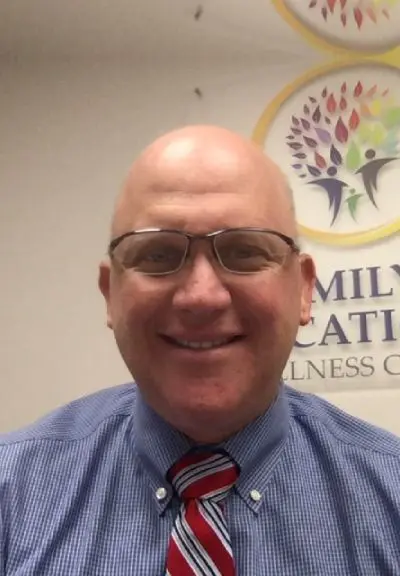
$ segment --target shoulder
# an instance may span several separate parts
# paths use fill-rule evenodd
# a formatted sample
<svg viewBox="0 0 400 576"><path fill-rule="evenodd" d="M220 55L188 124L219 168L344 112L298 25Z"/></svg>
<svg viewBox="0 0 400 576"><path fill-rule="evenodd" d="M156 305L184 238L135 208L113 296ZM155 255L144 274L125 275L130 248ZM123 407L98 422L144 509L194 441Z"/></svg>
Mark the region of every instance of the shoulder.
<svg viewBox="0 0 400 576"><path fill-rule="evenodd" d="M347 413L325 400L315 395L300 392L286 385L286 390L292 417L293 424L298 433L309 437L314 443L333 447L340 448L343 454L349 453L363 455L364 457L375 458L389 462L400 470L400 438L393 434Z"/></svg>
<svg viewBox="0 0 400 576"><path fill-rule="evenodd" d="M47 452L54 454L61 451L65 453L74 447L84 442L86 445L96 441L99 436L112 433L122 421L129 419L132 414L136 396L136 386L132 383L102 390L73 401L55 410L34 423L14 432L4 434L0 434L0 470L4 470L9 465L22 458L26 461L30 458L35 458L40 453L44 458Z"/></svg>
<svg viewBox="0 0 400 576"><path fill-rule="evenodd" d="M55 410L34 423L14 432L4 434L0 434L0 448L23 442L46 440L68 441L81 439L91 434L102 424L109 419L126 416L132 414L132 407L136 394L136 386L132 383L105 389L75 400Z"/></svg>

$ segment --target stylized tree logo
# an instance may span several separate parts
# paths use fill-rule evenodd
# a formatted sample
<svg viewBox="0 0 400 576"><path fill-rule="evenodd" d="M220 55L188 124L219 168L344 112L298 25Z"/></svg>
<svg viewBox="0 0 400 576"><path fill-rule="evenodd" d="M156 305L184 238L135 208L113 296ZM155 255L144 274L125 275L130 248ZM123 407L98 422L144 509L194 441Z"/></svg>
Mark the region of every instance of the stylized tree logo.
<svg viewBox="0 0 400 576"><path fill-rule="evenodd" d="M318 185L327 194L332 215L331 227L344 206L352 217L356 221L357 208L361 199L367 199L377 208L375 195L378 190L378 176L382 168L389 163L399 159L400 145L400 106L390 94L389 90L380 91L376 85L366 89L359 80L354 86L350 87L344 82L336 93L324 88L319 98L309 96L300 113L292 116L290 130L286 138L293 158L292 166L299 178L311 185ZM350 181L359 180L360 186L354 187Z"/></svg>
<svg viewBox="0 0 400 576"><path fill-rule="evenodd" d="M329 17L340 12L340 19L344 28L352 18L360 30L367 20L376 24L383 17L390 20L390 11L400 0L310 0L309 8L319 10L325 21L328 21Z"/></svg>

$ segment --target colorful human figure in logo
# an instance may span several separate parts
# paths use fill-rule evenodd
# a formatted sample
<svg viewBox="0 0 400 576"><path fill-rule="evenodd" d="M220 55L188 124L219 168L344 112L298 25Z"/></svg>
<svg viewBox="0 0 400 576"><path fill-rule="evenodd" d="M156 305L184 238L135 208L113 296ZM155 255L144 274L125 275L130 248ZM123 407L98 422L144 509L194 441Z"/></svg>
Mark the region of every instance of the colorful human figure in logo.
<svg viewBox="0 0 400 576"><path fill-rule="evenodd" d="M331 225L335 222L341 210L347 209L355 220L360 199L367 199L377 208L377 195L379 184L379 174L383 167L400 157L400 105L387 89L378 88L377 84L367 86L358 80L354 85L342 84L339 91L334 92L325 87L321 94L311 94L300 108L298 114L292 116L286 140L293 159L292 167L299 178L309 184L318 185L327 195L332 216ZM356 176L360 186L354 187L354 179L348 182L349 173Z"/></svg>

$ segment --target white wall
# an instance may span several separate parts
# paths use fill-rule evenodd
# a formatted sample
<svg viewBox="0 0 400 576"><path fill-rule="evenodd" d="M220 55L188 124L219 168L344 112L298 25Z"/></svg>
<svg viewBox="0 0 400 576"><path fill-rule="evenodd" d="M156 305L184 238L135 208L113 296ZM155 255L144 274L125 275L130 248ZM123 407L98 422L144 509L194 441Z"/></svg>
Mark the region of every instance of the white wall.
<svg viewBox="0 0 400 576"><path fill-rule="evenodd" d="M219 123L250 136L261 111L285 84L318 61L319 55L311 53L306 64L295 56L263 64L242 62L182 65L178 68L163 66L156 70L150 66L111 61L82 62L2 62L0 69L0 245L2 270L0 288L0 431L16 428L69 400L100 388L126 381L130 377L118 356L110 331L106 330L103 304L97 289L97 264L104 252L113 200L130 163L139 150L160 133L185 123L198 122ZM398 411L400 391L388 390L325 395L342 407L400 434ZM204 97L199 98L193 93L196 86L201 88Z"/></svg>

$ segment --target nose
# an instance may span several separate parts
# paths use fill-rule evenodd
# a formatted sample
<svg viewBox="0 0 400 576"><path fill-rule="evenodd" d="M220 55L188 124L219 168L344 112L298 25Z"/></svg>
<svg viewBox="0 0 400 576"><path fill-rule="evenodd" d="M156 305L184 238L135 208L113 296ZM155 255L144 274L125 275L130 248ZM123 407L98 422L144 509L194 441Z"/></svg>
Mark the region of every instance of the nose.
<svg viewBox="0 0 400 576"><path fill-rule="evenodd" d="M214 264L205 253L198 253L186 263L184 270L182 270L183 276L177 287L173 299L173 304L176 310L194 315L208 320L212 317L219 314L229 308L231 301L231 295L229 291L222 281Z"/></svg>

